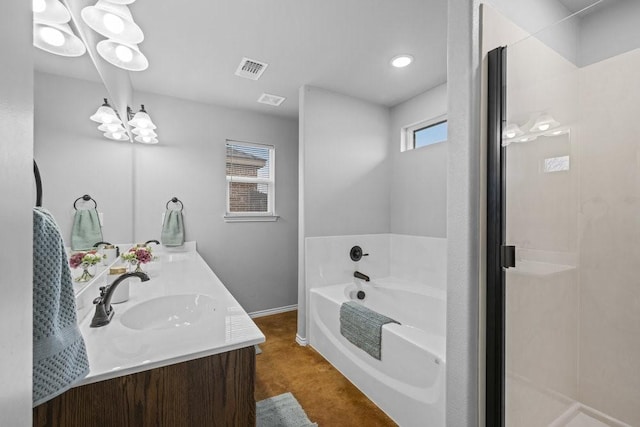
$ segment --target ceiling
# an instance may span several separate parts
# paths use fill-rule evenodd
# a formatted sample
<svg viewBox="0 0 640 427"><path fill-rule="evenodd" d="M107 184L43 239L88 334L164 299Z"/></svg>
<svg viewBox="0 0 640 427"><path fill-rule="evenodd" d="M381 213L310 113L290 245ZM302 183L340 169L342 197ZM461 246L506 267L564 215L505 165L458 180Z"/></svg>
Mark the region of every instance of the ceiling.
<svg viewBox="0 0 640 427"><path fill-rule="evenodd" d="M171 0L139 0L129 6L134 18L146 35L140 47L151 63L147 71L130 73L134 90L157 93L196 101L293 117L298 117L298 89L305 84L317 86L386 106L392 106L446 81L446 62L447 0L194 0L187 2ZM34 48L36 70L88 80L100 81L88 55L80 58L61 58ZM268 63L267 69L258 82L238 77L234 73L243 56ZM390 66L390 59L401 52L415 56L415 62L407 68L397 69ZM263 92L287 97L280 108L256 103Z"/></svg>

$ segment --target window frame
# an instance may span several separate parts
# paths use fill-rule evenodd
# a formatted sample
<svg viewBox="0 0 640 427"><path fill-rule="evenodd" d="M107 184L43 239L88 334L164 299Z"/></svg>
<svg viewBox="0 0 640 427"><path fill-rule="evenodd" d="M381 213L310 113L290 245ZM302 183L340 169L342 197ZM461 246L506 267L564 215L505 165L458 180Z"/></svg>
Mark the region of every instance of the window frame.
<svg viewBox="0 0 640 427"><path fill-rule="evenodd" d="M448 131L447 134L447 139L420 147L415 147L415 133L444 123L448 123L447 113L433 118L425 120L403 127L401 131L401 151L404 152L427 147L443 143L448 141Z"/></svg>
<svg viewBox="0 0 640 427"><path fill-rule="evenodd" d="M275 206L275 146L271 144L258 143L229 139L225 139L225 183L226 211L224 217L225 222L251 222L276 221L280 217L276 215ZM269 155L269 178L257 177L248 177L236 175L227 175L227 157L226 152L229 145L242 146L264 149L268 149ZM263 184L267 184L267 212L243 212L231 211L231 182Z"/></svg>

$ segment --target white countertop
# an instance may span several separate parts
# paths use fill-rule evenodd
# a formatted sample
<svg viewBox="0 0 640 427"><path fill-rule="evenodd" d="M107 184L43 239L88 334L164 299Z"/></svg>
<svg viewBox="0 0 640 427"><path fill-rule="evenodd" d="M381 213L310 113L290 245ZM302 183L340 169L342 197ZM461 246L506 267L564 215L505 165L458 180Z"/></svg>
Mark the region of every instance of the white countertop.
<svg viewBox="0 0 640 427"><path fill-rule="evenodd" d="M85 341L89 358L90 372L78 385L91 383L246 347L265 342L265 337L252 320L197 252L193 250L188 252L154 252L161 262L149 269L151 279L145 283L135 278L130 279L130 298L126 302L112 305L115 313L110 323L104 327L90 328L94 310L90 311L84 318L79 318L80 329ZM123 325L120 319L128 309L148 300L162 296L197 294L210 296L214 300L202 320L193 324L158 330L134 330ZM97 282L84 292L99 294L98 287L104 285L105 279Z"/></svg>

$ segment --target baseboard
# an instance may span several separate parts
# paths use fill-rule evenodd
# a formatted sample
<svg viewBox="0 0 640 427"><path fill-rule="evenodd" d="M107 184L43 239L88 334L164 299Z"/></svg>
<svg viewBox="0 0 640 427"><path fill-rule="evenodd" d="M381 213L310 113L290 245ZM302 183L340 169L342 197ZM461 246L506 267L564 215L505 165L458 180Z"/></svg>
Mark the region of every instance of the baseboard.
<svg viewBox="0 0 640 427"><path fill-rule="evenodd" d="M296 336L296 342L301 346L307 346L308 344L308 340L305 338L300 337L297 333Z"/></svg>
<svg viewBox="0 0 640 427"><path fill-rule="evenodd" d="M257 311L250 313L248 313L251 318L255 318L267 316L286 312L293 311L297 310L297 304L281 307L270 309Z"/></svg>

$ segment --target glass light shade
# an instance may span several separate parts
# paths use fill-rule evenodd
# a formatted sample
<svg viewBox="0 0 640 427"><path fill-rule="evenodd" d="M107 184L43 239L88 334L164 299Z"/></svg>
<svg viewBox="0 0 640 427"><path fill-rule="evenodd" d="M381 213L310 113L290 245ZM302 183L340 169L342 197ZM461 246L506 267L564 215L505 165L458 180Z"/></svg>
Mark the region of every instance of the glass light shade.
<svg viewBox="0 0 640 427"><path fill-rule="evenodd" d="M34 46L45 51L62 56L71 57L76 57L81 56L86 52L86 48L83 42L72 31L68 24L50 24L39 21L34 21L33 28L33 34Z"/></svg>
<svg viewBox="0 0 640 427"><path fill-rule="evenodd" d="M533 125L530 130L532 132L542 132L558 127L560 123L553 119L552 115L546 114L542 114L536 118Z"/></svg>
<svg viewBox="0 0 640 427"><path fill-rule="evenodd" d="M82 9L81 15L85 23L96 32L110 39L128 44L136 44L144 41L144 35L141 29L133 20L131 13L126 5L122 4L117 4L104 0L98 0L95 6L89 6Z"/></svg>
<svg viewBox="0 0 640 427"><path fill-rule="evenodd" d="M517 137L523 135L524 133L517 124L508 124L503 131L503 138L509 139Z"/></svg>
<svg viewBox="0 0 640 427"><path fill-rule="evenodd" d="M154 131L153 129L149 128L133 128L132 133L138 136L145 137L156 137L158 136Z"/></svg>
<svg viewBox="0 0 640 427"><path fill-rule="evenodd" d="M69 22L72 17L66 7L58 0L33 0L33 12L34 20L49 24L63 24Z"/></svg>
<svg viewBox="0 0 640 427"><path fill-rule="evenodd" d="M152 130L157 128L153 122L152 122L150 117L145 111L141 110L134 115L133 119L128 122L129 125L140 129L148 129Z"/></svg>
<svg viewBox="0 0 640 427"><path fill-rule="evenodd" d="M157 138L148 136L142 137L144 136L137 136L133 139L135 139L135 141L146 144L156 144L159 142Z"/></svg>
<svg viewBox="0 0 640 427"><path fill-rule="evenodd" d="M113 65L126 70L133 71L142 71L148 68L149 64L147 58L140 51L136 45L124 43L108 39L99 42L96 47L100 56Z"/></svg>
<svg viewBox="0 0 640 427"><path fill-rule="evenodd" d="M102 124L98 126L98 130L99 130L106 133L114 133L119 132L126 133L126 131L122 125L123 124L115 123L110 123L108 124Z"/></svg>
<svg viewBox="0 0 640 427"><path fill-rule="evenodd" d="M543 136L558 136L562 135L567 134L571 131L569 127L559 127L561 128L553 129L544 133Z"/></svg>
<svg viewBox="0 0 640 427"><path fill-rule="evenodd" d="M127 5L131 4L135 2L135 0L109 0L110 3L121 5Z"/></svg>
<svg viewBox="0 0 640 427"><path fill-rule="evenodd" d="M104 136L109 139L119 141L129 141L129 137L126 132L108 132L104 133Z"/></svg>
<svg viewBox="0 0 640 427"><path fill-rule="evenodd" d="M536 135L526 135L515 140L515 142L521 143L534 141L538 138L537 137Z"/></svg>
<svg viewBox="0 0 640 427"><path fill-rule="evenodd" d="M95 114L90 117L92 121L106 125L113 124L121 125L122 121L118 118L114 110L110 106L106 105L101 105L98 109Z"/></svg>
<svg viewBox="0 0 640 427"><path fill-rule="evenodd" d="M409 65L413 62L413 56L406 54L401 54L403 55L398 55L391 59L391 65L397 68L403 68Z"/></svg>

